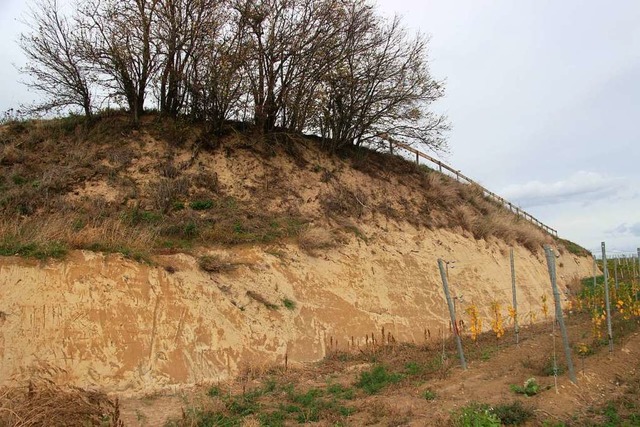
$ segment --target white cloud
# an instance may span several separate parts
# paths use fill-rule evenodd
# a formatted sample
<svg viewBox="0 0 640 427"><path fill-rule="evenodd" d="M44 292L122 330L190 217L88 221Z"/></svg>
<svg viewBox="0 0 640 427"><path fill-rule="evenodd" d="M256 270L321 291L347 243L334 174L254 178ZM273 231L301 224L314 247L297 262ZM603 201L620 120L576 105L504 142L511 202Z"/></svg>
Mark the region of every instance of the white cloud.
<svg viewBox="0 0 640 427"><path fill-rule="evenodd" d="M546 183L536 180L521 184L510 185L502 190L500 194L507 199L521 205L525 208L536 206L542 206L558 204L568 202L579 202L588 203L599 198L609 197L625 189L625 184L620 178L612 177L593 172L578 171L566 179L550 183Z"/></svg>
<svg viewBox="0 0 640 427"><path fill-rule="evenodd" d="M607 234L614 236L623 236L627 235L638 237L640 237L640 222L636 222L631 224L623 223L612 229L607 230Z"/></svg>

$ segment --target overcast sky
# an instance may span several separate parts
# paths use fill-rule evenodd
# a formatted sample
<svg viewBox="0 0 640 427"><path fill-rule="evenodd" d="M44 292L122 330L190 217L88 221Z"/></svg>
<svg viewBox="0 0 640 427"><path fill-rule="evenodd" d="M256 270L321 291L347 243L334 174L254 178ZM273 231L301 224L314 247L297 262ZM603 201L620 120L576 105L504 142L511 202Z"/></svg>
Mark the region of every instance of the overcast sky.
<svg viewBox="0 0 640 427"><path fill-rule="evenodd" d="M380 0L379 5L385 14L399 13L408 28L430 35L430 67L435 78L446 80L447 94L435 107L448 115L453 125L449 138L451 152L442 159L493 191L513 201L569 239L597 252L603 239L611 253L634 252L640 244L640 66L640 1L528 0L479 1L475 0ZM15 42L24 26L16 20L27 11L22 0L0 0L0 82L0 113L34 98L17 82L20 78L12 64L21 64L23 59Z"/></svg>

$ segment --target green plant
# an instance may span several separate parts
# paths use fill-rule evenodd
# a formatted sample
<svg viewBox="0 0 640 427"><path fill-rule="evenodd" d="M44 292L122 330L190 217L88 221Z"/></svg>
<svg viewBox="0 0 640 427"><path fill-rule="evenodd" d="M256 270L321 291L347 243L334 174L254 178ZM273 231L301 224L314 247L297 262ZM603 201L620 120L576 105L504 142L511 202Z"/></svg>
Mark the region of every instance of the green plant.
<svg viewBox="0 0 640 427"><path fill-rule="evenodd" d="M525 381L523 386L513 385L510 386L510 389L516 393L523 394L527 396L533 396L539 393L541 389L537 382L535 378L531 377Z"/></svg>
<svg viewBox="0 0 640 427"><path fill-rule="evenodd" d="M379 365L374 367L371 371L365 371L361 373L356 386L363 389L367 394L375 394L383 388L390 384L398 382L402 379L402 375L395 373L391 373L387 371L386 367L382 365Z"/></svg>
<svg viewBox="0 0 640 427"><path fill-rule="evenodd" d="M534 416L533 412L530 408L523 406L521 402L515 400L513 403L497 405L490 411L498 417L503 425L521 425Z"/></svg>
<svg viewBox="0 0 640 427"><path fill-rule="evenodd" d="M210 397L216 397L220 396L221 392L218 386L213 386L212 387L211 386L207 392L207 395Z"/></svg>
<svg viewBox="0 0 640 427"><path fill-rule="evenodd" d="M162 218L161 214L153 211L149 211L143 210L138 207L134 207L128 211L123 214L125 222L132 226L136 226L142 224L152 224L160 222Z"/></svg>
<svg viewBox="0 0 640 427"><path fill-rule="evenodd" d="M436 393L429 388L428 388L423 391L422 396L425 399L430 401L435 399L437 395L436 394Z"/></svg>
<svg viewBox="0 0 640 427"><path fill-rule="evenodd" d="M332 384L327 388L327 392L332 395L339 399L350 400L354 398L354 392L352 388L347 388L339 384Z"/></svg>
<svg viewBox="0 0 640 427"><path fill-rule="evenodd" d="M20 175L16 174L13 174L11 178L14 184L18 186L26 184L28 181L26 178Z"/></svg>
<svg viewBox="0 0 640 427"><path fill-rule="evenodd" d="M557 360L554 361L553 357L548 357L545 361L539 373L546 376L551 376L560 375L565 372L565 367L561 364L559 364Z"/></svg>
<svg viewBox="0 0 640 427"><path fill-rule="evenodd" d="M421 374L424 370L423 366L415 362L409 362L405 364L404 369L406 374L409 375L417 375Z"/></svg>
<svg viewBox="0 0 640 427"><path fill-rule="evenodd" d="M214 202L210 200L194 200L196 201L192 201L189 205L193 210L206 210L210 209L214 206Z"/></svg>
<svg viewBox="0 0 640 427"><path fill-rule="evenodd" d="M261 413L258 417L261 426L270 427L280 427L285 425L286 413L280 410L276 410L271 412Z"/></svg>
<svg viewBox="0 0 640 427"><path fill-rule="evenodd" d="M282 299L283 306L289 310L294 310L296 307L296 303L292 300L288 298L283 298L285 299Z"/></svg>
<svg viewBox="0 0 640 427"><path fill-rule="evenodd" d="M454 412L452 418L453 425L456 427L500 427L501 423L499 418L491 412L491 408L487 404L471 403L470 404Z"/></svg>

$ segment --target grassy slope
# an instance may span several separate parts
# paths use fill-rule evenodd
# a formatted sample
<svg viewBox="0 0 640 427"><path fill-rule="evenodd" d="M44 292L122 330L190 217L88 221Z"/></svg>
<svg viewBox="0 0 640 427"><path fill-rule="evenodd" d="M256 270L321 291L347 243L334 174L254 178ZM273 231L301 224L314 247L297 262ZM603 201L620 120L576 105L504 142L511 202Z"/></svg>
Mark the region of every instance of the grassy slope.
<svg viewBox="0 0 640 427"><path fill-rule="evenodd" d="M443 175L400 158L363 149L354 149L334 154L323 151L315 139L279 134L256 136L247 131L230 130L226 135L207 135L200 126L147 115L137 129L122 115L103 116L90 126L75 117L45 121L9 123L0 129L0 255L18 255L42 258L63 256L67 250L78 248L109 252L119 252L138 260L149 260L152 253L189 251L192 247L223 244L261 243L284 239L296 239L307 250L339 244L343 233L358 233L358 222L369 222L383 227L390 221L432 228L456 228L479 239L499 238L509 243L521 244L534 251L551 239L538 229L484 198L480 189L458 183Z"/></svg>

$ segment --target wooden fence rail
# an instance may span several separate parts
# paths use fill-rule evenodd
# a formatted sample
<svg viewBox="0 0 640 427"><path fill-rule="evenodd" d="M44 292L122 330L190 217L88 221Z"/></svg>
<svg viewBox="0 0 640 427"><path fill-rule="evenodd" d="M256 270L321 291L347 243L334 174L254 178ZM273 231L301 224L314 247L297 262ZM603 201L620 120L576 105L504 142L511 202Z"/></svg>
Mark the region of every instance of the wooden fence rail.
<svg viewBox="0 0 640 427"><path fill-rule="evenodd" d="M411 153L416 156L416 163L419 164L419 159L421 158L430 162L436 165L441 173L447 172L459 182L478 186L483 192L485 196L497 202L517 215L529 221L554 237L558 237L558 232L540 221L525 211L514 205L510 202L487 189L481 185L460 172L459 170L456 170L437 159L426 154L410 146L387 137L385 138L389 143L390 151L393 155L394 146Z"/></svg>

